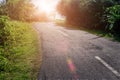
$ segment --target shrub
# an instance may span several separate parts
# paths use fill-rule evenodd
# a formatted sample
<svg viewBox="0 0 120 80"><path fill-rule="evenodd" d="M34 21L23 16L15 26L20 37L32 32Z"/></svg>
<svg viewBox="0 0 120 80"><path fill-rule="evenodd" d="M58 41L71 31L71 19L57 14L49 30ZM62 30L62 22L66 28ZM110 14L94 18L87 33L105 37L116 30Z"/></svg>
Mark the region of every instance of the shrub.
<svg viewBox="0 0 120 80"><path fill-rule="evenodd" d="M31 66L30 60L28 60L26 59L35 54L32 53L35 53L35 43L36 37L35 39L34 31L31 26L27 23L15 21L10 21L8 17L4 16L1 16L0 19L0 80L19 80L17 79L24 80L31 80L29 79L30 77Z"/></svg>
<svg viewBox="0 0 120 80"><path fill-rule="evenodd" d="M109 29L112 34L116 35L120 35L120 5L117 5L110 7L106 9L107 14L106 15L108 24L107 28Z"/></svg>

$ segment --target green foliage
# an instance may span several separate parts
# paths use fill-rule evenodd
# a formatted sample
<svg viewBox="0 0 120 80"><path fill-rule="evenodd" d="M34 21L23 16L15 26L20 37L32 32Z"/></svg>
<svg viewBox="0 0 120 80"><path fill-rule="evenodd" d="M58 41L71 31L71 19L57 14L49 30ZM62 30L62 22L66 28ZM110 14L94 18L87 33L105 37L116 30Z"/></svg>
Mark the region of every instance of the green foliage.
<svg viewBox="0 0 120 80"><path fill-rule="evenodd" d="M114 26L115 21L119 19L120 19L120 5L117 5L110 7L106 9L107 15L106 14L107 18L107 21L110 25L109 29L110 29L111 31Z"/></svg>
<svg viewBox="0 0 120 80"><path fill-rule="evenodd" d="M103 7L104 4L102 3L105 3L100 0L86 0L88 1L84 0L69 0L71 1L67 4L65 3L67 2L62 0L58 6L58 10L62 15L66 16L66 19L69 24L78 25L86 27L91 28L99 24L100 22L101 17L104 11L104 7L103 9L104 5Z"/></svg>
<svg viewBox="0 0 120 80"><path fill-rule="evenodd" d="M0 4L0 15L4 15L9 16L12 20L27 21L29 22L34 19L32 19L33 17L33 15L35 11L36 10L34 5L32 4L30 0L5 0L7 1L3 0Z"/></svg>
<svg viewBox="0 0 120 80"><path fill-rule="evenodd" d="M36 7L34 5L31 0L3 0L0 4L0 15L5 15L10 17L10 19L19 21L23 21L24 23L24 21L28 22L39 21L48 21L48 19L47 14L43 13L43 11L38 11Z"/></svg>
<svg viewBox="0 0 120 80"><path fill-rule="evenodd" d="M120 27L120 5L114 5L114 6L107 8L106 11L107 14L106 15L108 24L108 28L112 34L117 35L119 35L120 37L120 31L119 33Z"/></svg>
<svg viewBox="0 0 120 80"><path fill-rule="evenodd" d="M35 9L34 6L30 1L31 0L8 0L6 7L7 5L7 13L10 18L15 20L26 21L30 21L32 16Z"/></svg>
<svg viewBox="0 0 120 80"><path fill-rule="evenodd" d="M120 26L120 17L119 19L120 15L120 0L61 0L61 1L58 5L57 10L58 10L60 14L64 15L66 18L66 22L69 24L73 25L82 26L86 28L98 30L107 31L105 32L109 32L111 31L113 35L114 33L119 34L117 30L120 30L118 26ZM105 28L107 27L105 26L108 26L109 30Z"/></svg>
<svg viewBox="0 0 120 80"><path fill-rule="evenodd" d="M7 37L6 37L8 34L7 30L6 32L5 30L8 25L9 25L8 22L9 18L5 16L1 16L0 19L0 45L4 46L6 44L4 43Z"/></svg>
<svg viewBox="0 0 120 80"><path fill-rule="evenodd" d="M8 17L4 16L0 17L0 80L30 80L31 74L30 75L31 71L31 63L29 59L27 59L31 57L30 56L34 55L36 47L35 46L35 41L36 39L34 31L31 26L27 23L14 21L10 21Z"/></svg>

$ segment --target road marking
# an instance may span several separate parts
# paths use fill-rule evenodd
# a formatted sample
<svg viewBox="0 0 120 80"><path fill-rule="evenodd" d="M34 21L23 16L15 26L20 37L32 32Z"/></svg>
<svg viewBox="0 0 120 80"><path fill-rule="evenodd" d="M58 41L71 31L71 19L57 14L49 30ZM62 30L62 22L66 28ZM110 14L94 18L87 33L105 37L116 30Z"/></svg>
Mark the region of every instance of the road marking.
<svg viewBox="0 0 120 80"><path fill-rule="evenodd" d="M61 31L59 31L61 34L67 37L69 36L69 35Z"/></svg>
<svg viewBox="0 0 120 80"><path fill-rule="evenodd" d="M118 77L120 77L120 73L116 70L113 68L102 59L98 56L95 56L95 58L99 61L106 67L111 71L113 72L111 73L113 73Z"/></svg>

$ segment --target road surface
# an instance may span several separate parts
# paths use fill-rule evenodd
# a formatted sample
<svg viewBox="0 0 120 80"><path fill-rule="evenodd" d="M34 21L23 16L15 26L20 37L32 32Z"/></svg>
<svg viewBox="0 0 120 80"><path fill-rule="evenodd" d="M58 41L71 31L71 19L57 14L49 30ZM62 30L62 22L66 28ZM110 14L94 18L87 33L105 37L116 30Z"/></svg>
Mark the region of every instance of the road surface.
<svg viewBox="0 0 120 80"><path fill-rule="evenodd" d="M111 41L97 36L84 31L73 29L68 29L64 27L56 25L53 23L35 23L34 26L35 28L39 33L41 37L42 41L43 59L42 65L40 69L40 74L39 72L38 80L120 80L120 43Z"/></svg>

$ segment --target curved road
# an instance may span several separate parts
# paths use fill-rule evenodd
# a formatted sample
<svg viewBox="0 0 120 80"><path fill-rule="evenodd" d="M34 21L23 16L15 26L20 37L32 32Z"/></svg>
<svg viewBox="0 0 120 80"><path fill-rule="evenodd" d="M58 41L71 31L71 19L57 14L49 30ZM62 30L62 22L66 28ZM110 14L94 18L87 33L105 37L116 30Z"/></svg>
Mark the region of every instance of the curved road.
<svg viewBox="0 0 120 80"><path fill-rule="evenodd" d="M39 75L38 80L120 80L120 43L111 41L94 35L84 31L72 29L68 29L60 26L58 26L53 23L35 23L34 26L41 36L42 40L43 59L42 66L41 66Z"/></svg>

